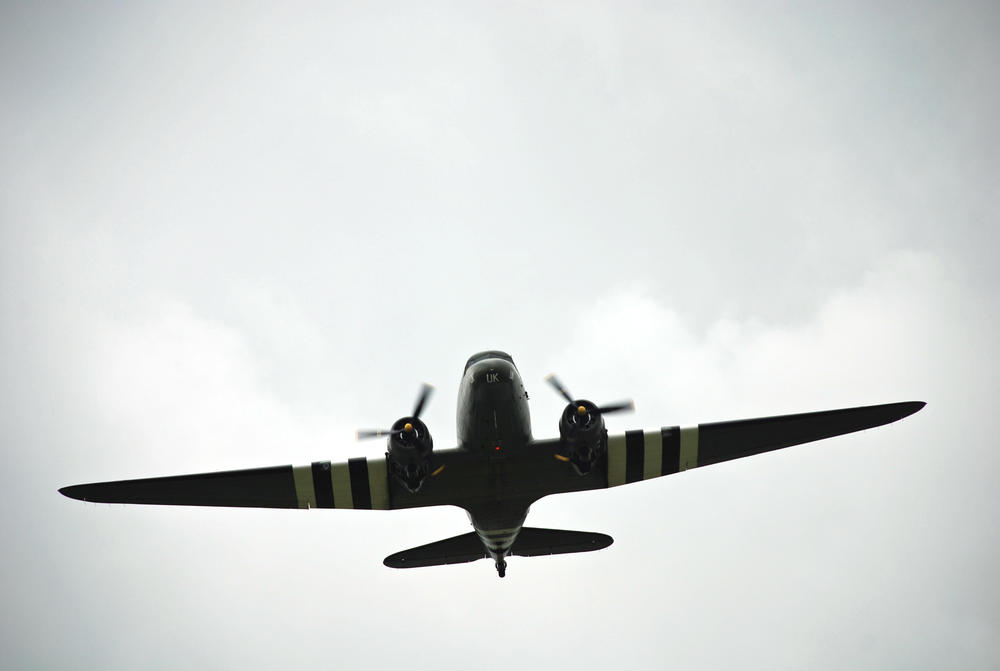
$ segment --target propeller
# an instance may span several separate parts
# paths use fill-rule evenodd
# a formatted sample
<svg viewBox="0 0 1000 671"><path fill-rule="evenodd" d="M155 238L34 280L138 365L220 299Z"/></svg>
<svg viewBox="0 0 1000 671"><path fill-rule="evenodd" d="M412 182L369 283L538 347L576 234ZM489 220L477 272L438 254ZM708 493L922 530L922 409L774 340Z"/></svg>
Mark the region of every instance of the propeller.
<svg viewBox="0 0 1000 671"><path fill-rule="evenodd" d="M564 462L571 462L577 473L582 476L590 472L606 450L607 432L602 415L628 410L634 410L634 402L629 400L598 406L590 401L574 398L553 373L545 379L568 403L559 420L560 445L553 455L555 459Z"/></svg>
<svg viewBox="0 0 1000 671"><path fill-rule="evenodd" d="M397 433L401 433L403 437L412 436L417 430L417 426L420 414L424 409L434 389L431 385L424 383L421 388L412 415L399 420L389 429L375 429L357 430L356 435L358 440L381 437L385 437ZM402 423L402 426L396 426Z"/></svg>
<svg viewBox="0 0 1000 671"><path fill-rule="evenodd" d="M589 402L574 398L554 374L550 374L544 379L570 404L577 405L577 414L581 416L589 414L605 414L614 413L622 411L634 411L635 408L633 400L626 400L600 406L596 406Z"/></svg>

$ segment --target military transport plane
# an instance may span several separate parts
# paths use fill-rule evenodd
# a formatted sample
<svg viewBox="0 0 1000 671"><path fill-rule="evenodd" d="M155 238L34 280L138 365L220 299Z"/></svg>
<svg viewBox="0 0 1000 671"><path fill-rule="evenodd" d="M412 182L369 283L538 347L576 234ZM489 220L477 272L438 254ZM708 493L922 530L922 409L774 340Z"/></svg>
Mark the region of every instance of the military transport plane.
<svg viewBox="0 0 1000 671"><path fill-rule="evenodd" d="M411 415L397 420L389 429L358 432L358 437L387 437L385 456L349 459L346 463L316 462L303 466L286 466L75 485L58 490L66 496L91 502L175 505L287 508L334 508L388 510L453 504L466 510L475 531L389 555L383 563L392 568L424 567L493 558L498 575L504 578L508 556L532 556L600 550L612 544L612 538L605 534L524 527L530 504L547 495L618 486L891 423L919 411L925 404L917 401L836 410L608 434L604 420L606 414L634 408L631 401L599 406L588 400L574 398L553 375L546 379L569 403L559 418L559 438L538 440L532 438L527 393L512 357L502 351L486 351L473 355L466 364L458 395L457 448L434 451L431 434L420 418L432 388L424 384Z"/></svg>

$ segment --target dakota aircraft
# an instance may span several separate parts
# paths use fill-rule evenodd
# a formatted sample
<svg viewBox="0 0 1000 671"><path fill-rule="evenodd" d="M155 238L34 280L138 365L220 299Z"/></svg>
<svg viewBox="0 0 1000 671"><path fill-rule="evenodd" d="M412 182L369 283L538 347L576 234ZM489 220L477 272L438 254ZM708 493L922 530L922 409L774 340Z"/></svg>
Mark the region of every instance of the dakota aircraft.
<svg viewBox="0 0 1000 671"><path fill-rule="evenodd" d="M304 466L285 466L74 485L59 490L63 495L80 500L105 503L282 508L333 508L387 510L452 504L466 510L475 531L392 554L383 563L392 568L424 567L493 558L498 575L504 578L508 556L532 556L592 551L608 547L613 539L606 534L524 527L530 505L544 496L623 485L891 423L919 411L926 403L915 401L806 413L608 434L603 415L634 408L631 401L602 405L573 397L553 375L546 379L568 402L559 420L559 438L537 440L532 437L527 393L512 357L502 351L483 351L472 356L466 364L458 395L457 448L434 451L431 433L420 417L432 389L424 384L412 414L396 421L388 430L358 431L358 437L387 437L385 456L355 458L339 464L321 460Z"/></svg>

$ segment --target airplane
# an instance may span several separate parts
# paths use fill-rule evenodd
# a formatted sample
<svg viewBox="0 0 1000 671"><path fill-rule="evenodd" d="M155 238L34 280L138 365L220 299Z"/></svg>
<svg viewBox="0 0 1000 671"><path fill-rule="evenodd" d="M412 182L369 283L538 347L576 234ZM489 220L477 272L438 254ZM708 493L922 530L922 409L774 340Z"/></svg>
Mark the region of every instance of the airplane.
<svg viewBox="0 0 1000 671"><path fill-rule="evenodd" d="M320 508L391 510L450 504L465 509L475 531L388 555L383 563L390 568L414 568L493 559L499 578L506 575L507 558L594 551L608 547L614 540L607 534L526 527L524 523L531 504L547 495L615 487L891 423L918 412L926 403L914 401L833 410L608 434L603 415L634 409L632 401L602 405L572 396L555 376L545 378L567 402L559 420L559 438L537 440L532 437L527 391L510 354L492 349L474 354L466 363L458 395L456 448L435 451L430 431L420 417L433 388L423 385L412 413L382 430L358 431L358 438L386 437L385 456L353 458L339 464L321 460L304 466L285 466L84 484L60 488L59 493L78 500L105 503L313 509Z"/></svg>

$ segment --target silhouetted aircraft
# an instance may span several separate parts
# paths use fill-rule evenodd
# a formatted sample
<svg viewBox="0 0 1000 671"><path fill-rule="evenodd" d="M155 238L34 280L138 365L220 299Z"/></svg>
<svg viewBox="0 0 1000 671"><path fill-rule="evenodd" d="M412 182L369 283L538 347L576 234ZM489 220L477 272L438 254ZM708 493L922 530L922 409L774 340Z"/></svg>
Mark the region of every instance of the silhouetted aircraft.
<svg viewBox="0 0 1000 671"><path fill-rule="evenodd" d="M501 351L486 351L473 355L466 364L458 395L457 448L434 451L431 434L420 417L432 390L424 384L411 415L397 420L389 429L358 432L358 438L387 437L387 451L383 457L350 459L344 463L321 461L304 466L287 466L75 485L58 490L66 496L86 501L107 503L284 508L336 508L386 510L453 504L467 511L475 531L396 553L384 559L386 567L407 568L468 562L491 557L501 578L505 575L507 556L532 556L600 550L612 544L612 537L597 533L523 527L530 504L547 495L619 486L890 423L919 411L926 403L916 401L809 413L633 431L608 436L603 415L634 408L631 401L602 405L573 397L553 375L546 379L568 401L559 421L559 439L532 439L527 393L512 357Z"/></svg>

